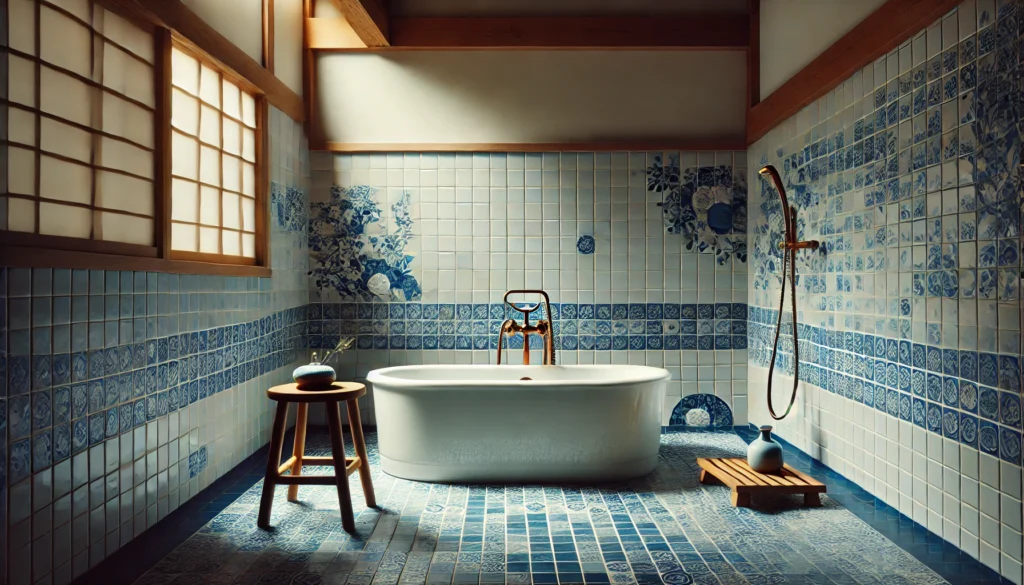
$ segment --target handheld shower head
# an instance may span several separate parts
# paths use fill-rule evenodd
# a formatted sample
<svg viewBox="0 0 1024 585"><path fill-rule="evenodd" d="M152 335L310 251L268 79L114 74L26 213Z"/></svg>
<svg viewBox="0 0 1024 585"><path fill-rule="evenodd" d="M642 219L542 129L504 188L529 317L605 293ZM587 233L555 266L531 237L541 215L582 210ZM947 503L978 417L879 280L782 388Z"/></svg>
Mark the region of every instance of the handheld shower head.
<svg viewBox="0 0 1024 585"><path fill-rule="evenodd" d="M795 214L795 209L790 207L785 189L783 186L781 178L774 166L770 165L766 165L759 170L759 174L768 179L772 183L780 198L783 211L785 244L788 245L796 242L796 235L795 224L792 219Z"/></svg>
<svg viewBox="0 0 1024 585"><path fill-rule="evenodd" d="M773 165L766 165L759 170L759 174L766 177L771 181L777 192L778 192L784 208L789 208L788 201L785 190L782 184L781 177Z"/></svg>

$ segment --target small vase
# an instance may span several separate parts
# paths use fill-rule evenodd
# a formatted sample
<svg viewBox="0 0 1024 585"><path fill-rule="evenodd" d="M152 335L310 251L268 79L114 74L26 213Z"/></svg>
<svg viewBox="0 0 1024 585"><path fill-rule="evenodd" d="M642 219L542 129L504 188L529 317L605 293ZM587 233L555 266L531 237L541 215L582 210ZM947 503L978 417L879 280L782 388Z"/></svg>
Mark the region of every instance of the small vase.
<svg viewBox="0 0 1024 585"><path fill-rule="evenodd" d="M332 367L320 363L317 359L317 354L314 352L311 359L311 364L300 366L293 371L293 378L299 390L324 390L330 388L336 379L336 373Z"/></svg>
<svg viewBox="0 0 1024 585"><path fill-rule="evenodd" d="M782 446L771 437L772 426L765 425L760 427L761 435L748 445L747 455L748 465L755 471L762 473L778 473L783 467L784 463Z"/></svg>

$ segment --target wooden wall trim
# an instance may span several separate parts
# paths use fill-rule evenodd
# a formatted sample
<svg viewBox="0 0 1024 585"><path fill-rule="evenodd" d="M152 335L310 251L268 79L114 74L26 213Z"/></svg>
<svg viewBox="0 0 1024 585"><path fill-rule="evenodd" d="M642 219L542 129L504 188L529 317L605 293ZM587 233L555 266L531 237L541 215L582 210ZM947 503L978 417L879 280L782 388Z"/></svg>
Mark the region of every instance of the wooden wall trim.
<svg viewBox="0 0 1024 585"><path fill-rule="evenodd" d="M748 18L749 34L747 56L747 77L748 109L757 105L760 101L760 0L748 0Z"/></svg>
<svg viewBox="0 0 1024 585"><path fill-rule="evenodd" d="M271 267L230 264L223 264L211 262L164 259L150 256L133 256L75 250L59 250L0 243L0 265L7 267L29 268L34 267L50 267L80 269L125 270L189 274L205 274L225 276L246 276L269 277L271 273Z"/></svg>
<svg viewBox="0 0 1024 585"><path fill-rule="evenodd" d="M384 0L330 0L345 18L353 31L362 41L366 47L386 47L390 45L391 27L390 16Z"/></svg>
<svg viewBox="0 0 1024 585"><path fill-rule="evenodd" d="M359 39L358 30L348 33L343 19L315 18L318 36L315 49L364 52L387 50L507 50L554 49L576 50L599 49L638 50L748 50L749 21L744 14L693 14L660 16L534 17L392 17L390 46L362 46L352 41L354 35Z"/></svg>
<svg viewBox="0 0 1024 585"><path fill-rule="evenodd" d="M274 0L263 0L262 25L263 23L263 43L262 47L263 65L271 74L275 73L275 66L274 62L275 50L275 9Z"/></svg>
<svg viewBox="0 0 1024 585"><path fill-rule="evenodd" d="M881 6L770 95L748 111L746 141L748 145L754 143L779 124L836 87L860 69L874 61L930 25L960 3L961 0L889 0Z"/></svg>
<svg viewBox="0 0 1024 585"><path fill-rule="evenodd" d="M300 122L306 119L302 99L269 71L200 18L179 0L134 0L136 4L151 15L162 25L173 30L229 69L253 84L265 95L269 102L293 119Z"/></svg>
<svg viewBox="0 0 1024 585"><path fill-rule="evenodd" d="M303 42L302 59L303 99L306 116L304 128L310 149L314 149L323 143L317 107L316 56L310 45L314 37L312 22L317 19L312 18L314 11L314 0L302 0L303 18L302 22L303 30L302 36Z"/></svg>
<svg viewBox="0 0 1024 585"><path fill-rule="evenodd" d="M619 151L680 151L745 150L746 145L742 136L714 138L634 140L589 142L517 143L360 143L326 142L315 150L343 153L405 152L596 152Z"/></svg>
<svg viewBox="0 0 1024 585"><path fill-rule="evenodd" d="M155 35L156 51L155 73L157 81L156 110L154 117L156 125L156 141L153 155L155 168L155 191L157 195L155 224L156 230L156 242L162 258L170 259L171 240L172 166L172 146L171 105L173 89L171 69L173 41L171 31L167 29L158 29Z"/></svg>

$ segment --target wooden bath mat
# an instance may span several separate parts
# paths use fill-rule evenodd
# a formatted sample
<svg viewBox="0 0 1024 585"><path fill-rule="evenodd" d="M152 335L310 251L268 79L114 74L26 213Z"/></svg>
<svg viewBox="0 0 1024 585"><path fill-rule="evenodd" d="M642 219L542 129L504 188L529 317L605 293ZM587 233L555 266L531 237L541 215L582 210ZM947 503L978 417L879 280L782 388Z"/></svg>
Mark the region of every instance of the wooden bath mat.
<svg viewBox="0 0 1024 585"><path fill-rule="evenodd" d="M805 506L820 506L819 493L826 493L826 485L794 469L787 464L779 474L762 474L751 469L744 458L698 458L697 463L702 469L700 476L700 483L711 483L715 480L730 487L732 491L732 505L738 507L749 507L751 494L803 494Z"/></svg>

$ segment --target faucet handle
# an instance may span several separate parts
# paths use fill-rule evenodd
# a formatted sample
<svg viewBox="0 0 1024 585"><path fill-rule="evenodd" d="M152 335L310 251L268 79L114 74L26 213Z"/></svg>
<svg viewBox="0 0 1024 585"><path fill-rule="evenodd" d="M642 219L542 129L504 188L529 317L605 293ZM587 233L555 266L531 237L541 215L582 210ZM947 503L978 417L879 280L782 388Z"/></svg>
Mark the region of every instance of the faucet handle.
<svg viewBox="0 0 1024 585"><path fill-rule="evenodd" d="M552 318L549 298L546 292L542 290L518 290L510 290L505 293L503 300L506 305L519 312L527 316L538 310L543 302L545 309L545 314L548 319ZM512 295L520 295L523 294L541 294L542 300L530 305L522 306L518 306L508 298Z"/></svg>

